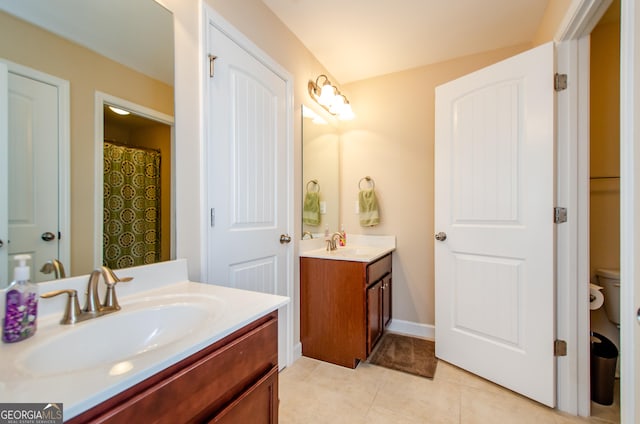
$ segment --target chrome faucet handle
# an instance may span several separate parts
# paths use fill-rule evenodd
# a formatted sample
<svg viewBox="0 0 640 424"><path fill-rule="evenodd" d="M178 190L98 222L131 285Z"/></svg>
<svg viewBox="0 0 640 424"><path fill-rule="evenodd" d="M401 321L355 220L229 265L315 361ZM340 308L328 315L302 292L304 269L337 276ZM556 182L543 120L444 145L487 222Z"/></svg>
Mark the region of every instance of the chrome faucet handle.
<svg viewBox="0 0 640 424"><path fill-rule="evenodd" d="M82 321L87 318L83 314L83 312L80 308L77 296L77 291L72 289L65 289L61 290L58 290L45 293L40 296L42 298L49 298L57 296L63 294L68 294L68 297L64 313L60 323L65 325L72 324Z"/></svg>
<svg viewBox="0 0 640 424"><path fill-rule="evenodd" d="M108 267L102 265L101 271L107 288L104 301L101 308L112 311L115 310L120 310L121 308L118 302L116 294L115 289L116 284L120 282L128 282L134 279L131 277L125 277L121 278L117 277L113 271Z"/></svg>
<svg viewBox="0 0 640 424"><path fill-rule="evenodd" d="M126 277L120 278L116 276L113 270L106 266L102 266L101 269L105 284L108 286L112 286L120 282L128 282L134 279L132 277Z"/></svg>

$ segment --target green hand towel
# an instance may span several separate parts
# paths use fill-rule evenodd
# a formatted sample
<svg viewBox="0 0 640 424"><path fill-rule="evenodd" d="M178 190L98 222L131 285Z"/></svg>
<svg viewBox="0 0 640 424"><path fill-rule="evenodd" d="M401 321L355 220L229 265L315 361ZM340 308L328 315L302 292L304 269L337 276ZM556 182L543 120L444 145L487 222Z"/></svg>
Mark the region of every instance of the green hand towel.
<svg viewBox="0 0 640 424"><path fill-rule="evenodd" d="M312 226L318 226L320 223L320 211L319 192L307 192L304 199L303 208L303 223Z"/></svg>
<svg viewBox="0 0 640 424"><path fill-rule="evenodd" d="M380 222L379 217L378 203L374 189L367 189L359 191L359 213L360 225L364 227L377 225Z"/></svg>

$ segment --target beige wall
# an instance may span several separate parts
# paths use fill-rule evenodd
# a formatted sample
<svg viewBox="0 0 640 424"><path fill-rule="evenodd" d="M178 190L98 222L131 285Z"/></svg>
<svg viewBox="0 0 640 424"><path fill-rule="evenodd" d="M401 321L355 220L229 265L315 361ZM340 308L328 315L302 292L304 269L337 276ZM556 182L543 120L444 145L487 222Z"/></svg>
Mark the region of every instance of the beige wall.
<svg viewBox="0 0 640 424"><path fill-rule="evenodd" d="M546 7L542 21L532 41L532 46L540 45L553 40L560 25L571 6L573 0L549 0Z"/></svg>
<svg viewBox="0 0 640 424"><path fill-rule="evenodd" d="M94 167L95 148L94 133L94 112L95 92L100 91L173 116L173 88L94 53L89 50L27 24L0 11L0 57L22 65L30 67L70 82L71 130L71 263L70 271L73 275L90 273L94 265Z"/></svg>

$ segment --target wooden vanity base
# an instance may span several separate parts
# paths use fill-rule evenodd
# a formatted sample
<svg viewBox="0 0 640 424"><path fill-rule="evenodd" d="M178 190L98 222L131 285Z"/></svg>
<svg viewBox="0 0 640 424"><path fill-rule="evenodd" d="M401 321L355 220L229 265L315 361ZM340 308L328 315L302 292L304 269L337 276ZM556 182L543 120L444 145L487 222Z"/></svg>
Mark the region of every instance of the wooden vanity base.
<svg viewBox="0 0 640 424"><path fill-rule="evenodd" d="M354 369L360 360L366 360L382 335L385 328L391 320L391 253L371 263L300 257L301 283L301 338L303 355Z"/></svg>
<svg viewBox="0 0 640 424"><path fill-rule="evenodd" d="M166 423L233 423L248 422L260 424L278 423L278 356L277 311L257 320L208 347L72 419L67 423L136 423L143 422Z"/></svg>

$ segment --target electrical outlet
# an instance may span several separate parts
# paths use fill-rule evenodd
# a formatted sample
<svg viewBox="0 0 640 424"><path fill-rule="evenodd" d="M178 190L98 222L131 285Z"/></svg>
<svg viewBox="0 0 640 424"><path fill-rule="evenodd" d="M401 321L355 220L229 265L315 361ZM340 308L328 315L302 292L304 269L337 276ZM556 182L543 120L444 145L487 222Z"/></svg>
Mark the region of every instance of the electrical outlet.
<svg viewBox="0 0 640 424"><path fill-rule="evenodd" d="M320 213L322 214L326 214L326 201L320 201Z"/></svg>
<svg viewBox="0 0 640 424"><path fill-rule="evenodd" d="M355 214L359 214L360 210L359 209L359 202L357 199L355 202Z"/></svg>

